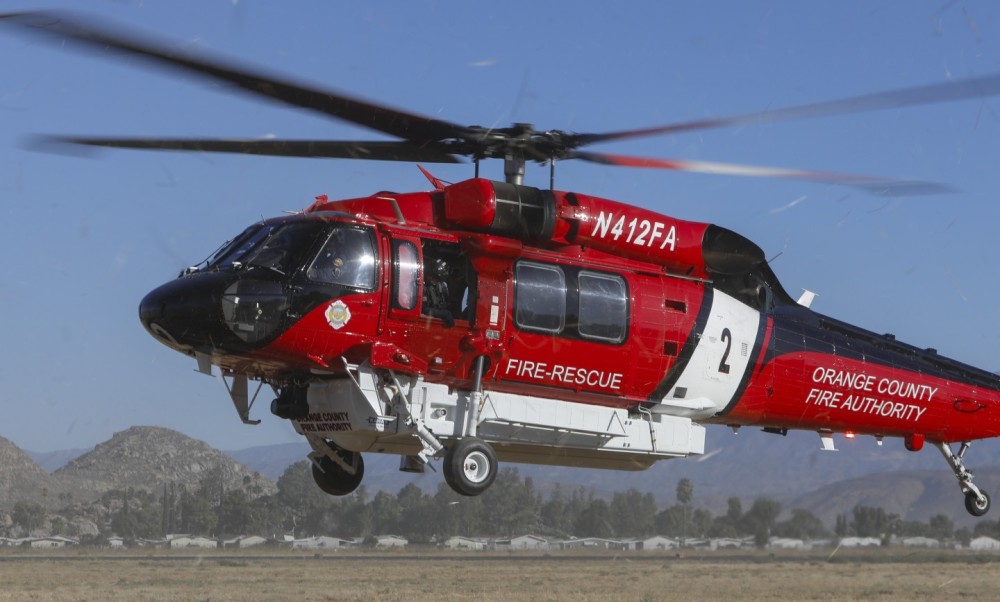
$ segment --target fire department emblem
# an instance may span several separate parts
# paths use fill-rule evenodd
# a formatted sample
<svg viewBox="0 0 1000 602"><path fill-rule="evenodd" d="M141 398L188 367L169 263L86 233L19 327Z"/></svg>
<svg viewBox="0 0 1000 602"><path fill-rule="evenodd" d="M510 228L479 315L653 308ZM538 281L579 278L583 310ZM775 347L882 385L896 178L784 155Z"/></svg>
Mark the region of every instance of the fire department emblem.
<svg viewBox="0 0 1000 602"><path fill-rule="evenodd" d="M341 300L337 300L329 305L325 313L326 320L333 329L338 330L347 324L351 317L350 311L347 305Z"/></svg>

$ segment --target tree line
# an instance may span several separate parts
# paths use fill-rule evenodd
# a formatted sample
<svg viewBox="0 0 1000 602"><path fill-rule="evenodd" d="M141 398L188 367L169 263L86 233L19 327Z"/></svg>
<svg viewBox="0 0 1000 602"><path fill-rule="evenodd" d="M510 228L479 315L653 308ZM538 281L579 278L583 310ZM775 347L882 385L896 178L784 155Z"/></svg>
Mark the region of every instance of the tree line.
<svg viewBox="0 0 1000 602"><path fill-rule="evenodd" d="M394 494L382 491L370 496L363 486L347 497L331 497L320 491L313 481L308 460L290 466L277 481L277 494L263 495L245 488L223 489L219 470L208 471L197 486L190 488L168 482L158 493L132 488L105 493L97 505L72 504L51 515L36 503L20 502L14 508L8 530L29 534L47 525L50 535L73 535L74 517L88 517L99 524L101 535L81 538L83 543L100 543L111 533L129 540L160 538L169 533L195 534L219 538L244 534L310 536L323 535L348 538L390 534L402 535L413 543L439 542L453 535L504 538L530 533L550 537L640 538L656 534L679 538L752 537L761 547L773 536L812 540L852 535L881 537L921 535L943 539L969 539L974 533L967 529L956 531L949 516L933 516L928 523L904 521L880 508L856 506L850 514L838 516L832 532L811 512L797 507L779 521L783 508L778 501L765 497L755 498L747 509L739 497L729 497L725 513L717 515L694 505L695 491L690 479L678 481L674 503L661 508L653 494L631 489L605 499L584 488L567 489L557 484L545 495L537 489L532 478L521 475L517 468L502 468L494 485L481 496L468 498L455 493L443 481L432 494L410 483ZM1000 535L1000 523L982 520L974 534Z"/></svg>

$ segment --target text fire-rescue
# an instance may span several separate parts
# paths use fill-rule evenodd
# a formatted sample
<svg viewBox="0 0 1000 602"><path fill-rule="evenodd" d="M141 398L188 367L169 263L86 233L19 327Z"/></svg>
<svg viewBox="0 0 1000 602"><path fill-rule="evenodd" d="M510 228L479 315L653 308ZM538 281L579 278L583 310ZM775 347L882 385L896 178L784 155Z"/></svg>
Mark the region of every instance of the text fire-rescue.
<svg viewBox="0 0 1000 602"><path fill-rule="evenodd" d="M505 374L520 377L525 377L537 380L548 380L563 384L618 390L622 384L623 374L570 366L510 358L507 364Z"/></svg>

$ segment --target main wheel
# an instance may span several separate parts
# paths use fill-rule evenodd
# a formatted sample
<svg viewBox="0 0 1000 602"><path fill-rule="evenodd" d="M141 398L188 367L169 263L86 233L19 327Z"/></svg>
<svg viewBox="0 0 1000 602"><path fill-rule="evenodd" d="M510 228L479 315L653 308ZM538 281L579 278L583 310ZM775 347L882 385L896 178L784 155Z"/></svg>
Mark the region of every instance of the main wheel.
<svg viewBox="0 0 1000 602"><path fill-rule="evenodd" d="M451 488L459 494L467 496L476 496L484 492L492 484L496 477L498 464L495 452L489 444L477 438L471 437L466 437L459 440L447 449L444 459L444 478Z"/></svg>
<svg viewBox="0 0 1000 602"><path fill-rule="evenodd" d="M965 505L968 512L975 517L980 517L986 514L990 510L991 502L989 495L985 491L980 489L982 499L973 491L966 492L965 497Z"/></svg>
<svg viewBox="0 0 1000 602"><path fill-rule="evenodd" d="M337 496L347 495L354 491L360 484L364 475L364 466L363 457L357 452L337 451L344 456L347 463L356 464L356 474L349 474L343 468L326 456L320 459L318 467L314 462L312 468L312 475L318 487L327 494Z"/></svg>

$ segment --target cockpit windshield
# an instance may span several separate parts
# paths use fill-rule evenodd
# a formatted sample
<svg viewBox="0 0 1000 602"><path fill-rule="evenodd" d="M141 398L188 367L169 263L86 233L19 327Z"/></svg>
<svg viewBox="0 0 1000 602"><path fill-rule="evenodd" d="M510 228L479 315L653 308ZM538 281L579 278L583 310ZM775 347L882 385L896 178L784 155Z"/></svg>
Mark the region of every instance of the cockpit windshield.
<svg viewBox="0 0 1000 602"><path fill-rule="evenodd" d="M224 270L256 267L268 269L282 275L291 274L307 264L306 277L316 282L371 290L375 288L376 254L373 234L367 229L315 220L255 224L226 244L206 262L208 269ZM319 245L323 245L314 257L309 253Z"/></svg>
<svg viewBox="0 0 1000 602"><path fill-rule="evenodd" d="M246 230L214 255L208 262L208 268L229 269L243 267L262 267L270 269L281 274L288 274L304 261L303 255L313 246L319 236L329 225L314 221L299 221L282 223L256 224Z"/></svg>
<svg viewBox="0 0 1000 602"><path fill-rule="evenodd" d="M206 267L218 269L225 268L231 268L233 263L237 261L270 232L271 228L259 223L251 226L242 233L221 246L205 263Z"/></svg>
<svg viewBox="0 0 1000 602"><path fill-rule="evenodd" d="M282 275L290 273L300 266L306 259L304 255L312 249L320 234L326 230L327 225L314 221L305 221L284 224L276 228L268 235L262 239L261 243L244 256L244 262L249 266L268 268Z"/></svg>

